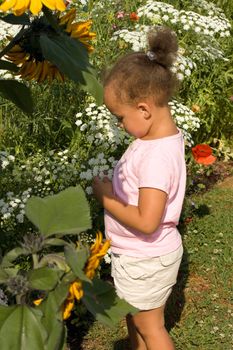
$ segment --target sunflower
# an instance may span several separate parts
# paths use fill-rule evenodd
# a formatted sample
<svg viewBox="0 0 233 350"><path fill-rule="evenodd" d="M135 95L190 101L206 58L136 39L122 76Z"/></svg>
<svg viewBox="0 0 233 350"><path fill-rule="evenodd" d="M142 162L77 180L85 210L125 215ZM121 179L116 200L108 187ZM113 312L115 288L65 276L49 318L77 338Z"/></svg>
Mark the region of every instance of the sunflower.
<svg viewBox="0 0 233 350"><path fill-rule="evenodd" d="M64 81L64 76L58 69L55 65L44 59L41 60L36 58L33 54L26 52L20 44L16 44L6 55L6 58L12 62L19 67L19 71L16 74L20 76L22 79L29 80L34 80L40 83L46 80L46 79L50 82L56 79L62 82Z"/></svg>
<svg viewBox="0 0 233 350"><path fill-rule="evenodd" d="M83 296L84 292L83 294L82 284L81 281L77 280L70 284L69 293L64 305L63 318L65 320L69 318L71 314L71 312L73 308L75 303L75 299L79 301Z"/></svg>
<svg viewBox="0 0 233 350"><path fill-rule="evenodd" d="M87 261L85 268L85 273L87 277L91 279L94 277L96 269L97 269L99 265L101 260L106 254L110 246L110 242L111 241L107 240L103 243L102 241L103 237L102 238L102 233L99 231L97 234L96 240L94 244L90 247L91 254Z"/></svg>
<svg viewBox="0 0 233 350"><path fill-rule="evenodd" d="M63 27L65 31L69 34L69 36L82 42L89 52L92 52L94 49L90 42L92 40L97 36L94 32L90 32L90 28L92 24L92 20L83 21L72 23L76 16L76 10L73 8L66 14L59 18L59 25Z"/></svg>
<svg viewBox="0 0 233 350"><path fill-rule="evenodd" d="M9 11L7 10L12 10L14 14L18 16L23 14L23 13L29 9L32 14L37 15L41 10L43 6L43 5L48 8L52 10L64 11L66 9L65 2L62 0L5 0L0 6L0 10L4 12Z"/></svg>
<svg viewBox="0 0 233 350"><path fill-rule="evenodd" d="M43 22L43 17L37 18L31 23L27 33L15 44L12 49L7 52L6 57L9 60L19 67L19 71L17 73L22 79L29 80L34 80L40 83L46 80L50 82L55 79L59 81L63 82L65 78L64 76L55 65L44 58L40 46L38 46L38 34L40 30L48 32L53 30L48 23ZM89 41L95 37L95 33L90 32L89 30L92 23L91 21L71 23L75 20L76 14L76 9L72 9L58 19L59 26L65 30L68 36L72 37L76 40L81 41L89 52L93 51L93 47L90 45Z"/></svg>

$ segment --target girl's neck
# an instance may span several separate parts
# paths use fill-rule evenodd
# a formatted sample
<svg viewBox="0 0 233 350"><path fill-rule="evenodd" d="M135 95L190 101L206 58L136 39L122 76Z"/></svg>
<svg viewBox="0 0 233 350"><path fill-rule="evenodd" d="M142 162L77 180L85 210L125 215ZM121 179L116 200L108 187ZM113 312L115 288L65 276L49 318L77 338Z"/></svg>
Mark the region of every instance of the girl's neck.
<svg viewBox="0 0 233 350"><path fill-rule="evenodd" d="M147 135L146 135L140 139L144 140L148 140L157 139L174 135L178 133L178 130L176 125L171 115L170 109L167 105L167 107L156 107L154 111L152 113L152 123Z"/></svg>

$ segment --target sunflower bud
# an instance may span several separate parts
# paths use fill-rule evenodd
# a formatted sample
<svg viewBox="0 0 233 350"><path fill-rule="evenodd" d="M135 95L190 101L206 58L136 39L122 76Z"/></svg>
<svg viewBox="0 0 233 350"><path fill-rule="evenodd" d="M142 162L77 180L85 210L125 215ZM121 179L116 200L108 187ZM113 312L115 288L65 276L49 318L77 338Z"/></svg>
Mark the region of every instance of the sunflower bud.
<svg viewBox="0 0 233 350"><path fill-rule="evenodd" d="M7 283L7 288L10 293L14 295L22 295L26 294L29 290L29 284L26 278L27 277L25 277L21 275L17 275L17 276L10 278Z"/></svg>
<svg viewBox="0 0 233 350"><path fill-rule="evenodd" d="M43 247L44 237L41 235L40 235L32 233L23 237L23 241L21 244L22 248L24 248L30 254L35 254L40 251L41 251Z"/></svg>

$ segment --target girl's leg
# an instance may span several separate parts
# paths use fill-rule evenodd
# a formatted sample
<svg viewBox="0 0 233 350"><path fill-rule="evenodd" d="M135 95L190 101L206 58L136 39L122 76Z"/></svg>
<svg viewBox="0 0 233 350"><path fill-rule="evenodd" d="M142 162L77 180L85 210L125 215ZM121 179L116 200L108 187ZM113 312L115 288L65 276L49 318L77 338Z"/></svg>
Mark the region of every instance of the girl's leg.
<svg viewBox="0 0 233 350"><path fill-rule="evenodd" d="M131 316L130 314L126 316L127 327L130 340L131 348L133 350L147 350L146 346L144 341L134 324L132 314Z"/></svg>
<svg viewBox="0 0 233 350"><path fill-rule="evenodd" d="M132 320L137 330L140 334L146 345L146 350L175 350L174 345L165 327L164 322L164 305L162 307L146 311L141 311L133 316L132 315Z"/></svg>

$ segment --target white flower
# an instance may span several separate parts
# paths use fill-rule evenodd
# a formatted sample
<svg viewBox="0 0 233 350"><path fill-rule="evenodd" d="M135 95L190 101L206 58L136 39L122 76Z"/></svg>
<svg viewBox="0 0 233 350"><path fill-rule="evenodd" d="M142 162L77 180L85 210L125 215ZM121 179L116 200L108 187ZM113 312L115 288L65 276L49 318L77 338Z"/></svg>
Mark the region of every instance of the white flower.
<svg viewBox="0 0 233 350"><path fill-rule="evenodd" d="M83 124L82 126L81 124L80 131L85 131L83 130L87 129L87 124Z"/></svg>
<svg viewBox="0 0 233 350"><path fill-rule="evenodd" d="M10 162L8 160L4 159L2 162L2 168L4 169L8 166Z"/></svg>
<svg viewBox="0 0 233 350"><path fill-rule="evenodd" d="M88 195L91 195L93 192L93 190L91 186L88 186L88 188L87 186L85 190Z"/></svg>
<svg viewBox="0 0 233 350"><path fill-rule="evenodd" d="M16 218L19 223L23 223L24 221L24 216L21 212L21 214L16 215Z"/></svg>

